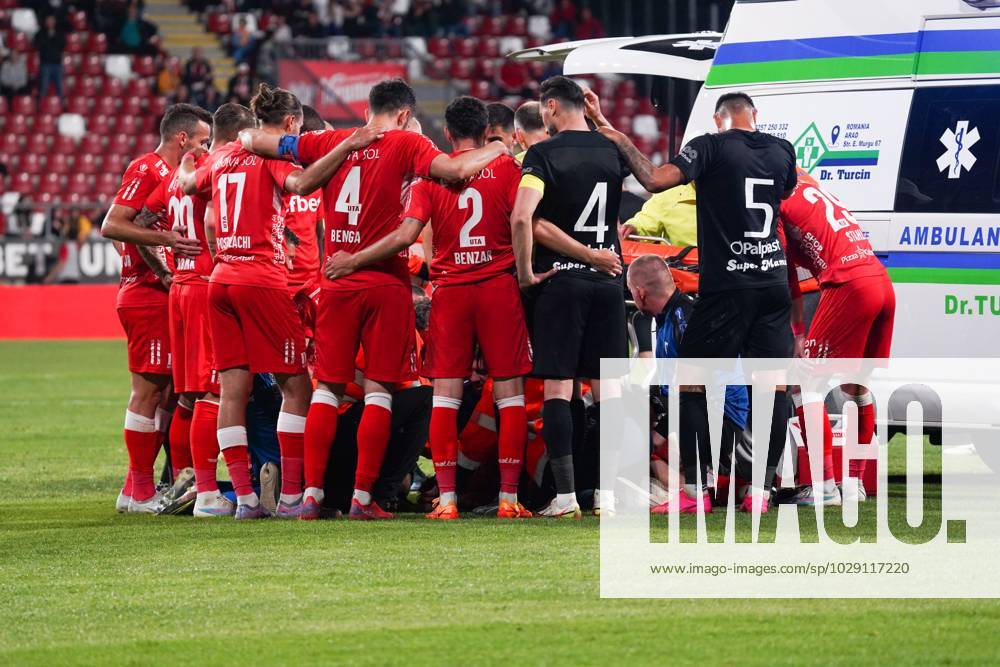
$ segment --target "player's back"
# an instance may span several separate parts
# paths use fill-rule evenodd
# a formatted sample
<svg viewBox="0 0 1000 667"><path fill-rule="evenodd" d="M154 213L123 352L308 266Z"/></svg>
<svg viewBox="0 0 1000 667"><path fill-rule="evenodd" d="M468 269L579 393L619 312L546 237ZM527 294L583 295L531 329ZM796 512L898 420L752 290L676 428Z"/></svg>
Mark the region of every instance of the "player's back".
<svg viewBox="0 0 1000 667"><path fill-rule="evenodd" d="M166 303L166 291L161 282L139 253L137 246L125 242L122 246L122 263L120 288L117 300L119 307L157 303ZM170 172L170 166L154 151L141 156L130 163L123 174L121 186L114 200L114 204L141 210L148 198ZM163 253L162 247L154 251Z"/></svg>
<svg viewBox="0 0 1000 667"><path fill-rule="evenodd" d="M799 169L796 187L792 195L782 202L780 212L787 253L794 263L809 270L821 284L841 283L856 277L885 274L885 270L875 254L865 234L845 204L824 189L805 171Z"/></svg>
<svg viewBox="0 0 1000 667"><path fill-rule="evenodd" d="M550 221L581 244L596 249L613 249L620 257L621 253L617 230L617 219L623 184L628 172L615 145L599 133L590 131L563 131L551 138L532 146L525 155L523 173L541 180L544 184L543 197L536 211L537 215ZM543 272L555 267L596 279L612 279L570 258L539 244L536 248L535 271Z"/></svg>
<svg viewBox="0 0 1000 667"><path fill-rule="evenodd" d="M214 263L209 252L205 230L205 214L208 200L201 195L187 195L181 187L178 169L175 169L158 187L146 202L146 207L151 211L165 217L172 230L199 241L202 249L196 258L181 257L174 255L174 283L205 282L213 271ZM203 166L210 158L209 154L202 154L196 162L196 168Z"/></svg>
<svg viewBox="0 0 1000 667"><path fill-rule="evenodd" d="M351 153L325 187L323 195L326 210L324 217L326 228L325 251L328 256L339 251L356 252L373 244L396 229L403 209L402 192L404 181L413 176L428 176L431 161L441 152L423 135L401 130L392 130L384 133L382 138L363 149ZM404 255L367 267L347 277L333 281L323 278L326 287L355 288L394 282L409 284L406 260ZM306 164L316 161L353 133L353 129L308 132L299 138L298 147L300 158Z"/></svg>
<svg viewBox="0 0 1000 667"><path fill-rule="evenodd" d="M286 176L299 168L285 161L266 159L245 150L236 140L221 148L213 156L210 167L213 206L216 223L217 264L212 276L212 281L228 284L257 285L285 288L287 284L287 270L285 265L283 203L283 187Z"/></svg>
<svg viewBox="0 0 1000 667"><path fill-rule="evenodd" d="M458 284L478 281L504 273L511 273L514 265L511 237L510 217L520 177L520 168L513 158L505 155L494 160L478 174L464 183L448 187L424 179L411 188L405 215L419 218L422 222L431 221L434 254L430 266L432 280L440 284Z"/></svg>
<svg viewBox="0 0 1000 667"><path fill-rule="evenodd" d="M317 234L319 222L323 219L322 189L308 195L286 194L284 198L284 209L285 226L293 232L299 239L288 275L289 285L302 285L319 278L320 267L319 246Z"/></svg>

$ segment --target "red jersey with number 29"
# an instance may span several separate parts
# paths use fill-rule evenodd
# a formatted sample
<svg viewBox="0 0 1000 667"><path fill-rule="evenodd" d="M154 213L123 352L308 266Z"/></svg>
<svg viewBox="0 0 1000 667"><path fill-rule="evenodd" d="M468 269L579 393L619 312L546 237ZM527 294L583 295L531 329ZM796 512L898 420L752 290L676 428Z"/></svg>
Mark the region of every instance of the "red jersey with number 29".
<svg viewBox="0 0 1000 667"><path fill-rule="evenodd" d="M867 238L846 206L833 195L826 191L805 171L798 169L797 183L792 195L781 202L779 234L782 238L790 263L808 269L821 285L842 283L853 278L883 274L885 270L873 251ZM791 277L795 272L789 271Z"/></svg>
<svg viewBox="0 0 1000 667"><path fill-rule="evenodd" d="M515 263L512 249L510 217L521 176L520 167L511 156L500 156L473 178L461 184L447 187L427 179L418 180L409 190L403 216L431 224L434 251L430 267L431 278L437 285L453 285L477 282L505 273L511 273Z"/></svg>
<svg viewBox="0 0 1000 667"><path fill-rule="evenodd" d="M442 153L428 138L414 132L393 130L385 133L381 139L358 151L351 153L324 189L326 237L325 252L327 257L339 251L354 253L373 244L398 228L402 211L401 193L404 181L413 176L428 176L431 162ZM406 258L403 254L365 268L344 278L332 281L324 276L322 282L324 288L356 289L400 282L410 285ZM298 144L299 157L305 165L317 161L353 133L353 129L309 132L300 136Z"/></svg>
<svg viewBox="0 0 1000 667"><path fill-rule="evenodd" d="M124 242L122 250L122 263L120 287L117 299L117 306L123 307L155 305L159 303L166 304L167 291L154 273L139 254L136 245ZM122 183L113 203L140 211L150 195L171 171L169 166L156 152L150 152L138 158L129 164L122 178Z"/></svg>
<svg viewBox="0 0 1000 667"><path fill-rule="evenodd" d="M176 168L154 191L147 200L146 207L152 212L166 218L168 224L173 231L200 242L201 250L198 256L193 259L174 255L174 283L198 282L206 284L214 268L214 263L209 252L204 227L205 213L208 202L204 197L197 195L186 195L181 188ZM206 164L209 154L202 154L196 162L196 168Z"/></svg>
<svg viewBox="0 0 1000 667"><path fill-rule="evenodd" d="M245 150L237 140L220 148L212 154L209 172L202 172L201 179L210 178L216 227L217 262L210 281L233 285L247 285L278 288L287 288L287 269L285 264L283 188L286 178L301 167L281 160L266 159ZM196 184L201 190L204 180Z"/></svg>

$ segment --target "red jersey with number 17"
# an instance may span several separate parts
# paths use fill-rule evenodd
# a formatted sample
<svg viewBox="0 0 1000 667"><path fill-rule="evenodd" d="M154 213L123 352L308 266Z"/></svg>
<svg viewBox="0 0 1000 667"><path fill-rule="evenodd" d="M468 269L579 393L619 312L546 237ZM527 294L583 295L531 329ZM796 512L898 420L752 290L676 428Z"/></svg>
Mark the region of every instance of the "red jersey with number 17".
<svg viewBox="0 0 1000 667"><path fill-rule="evenodd" d="M778 232L784 246L789 263L809 270L821 285L842 283L853 278L883 274L885 269L875 255L867 238L846 206L830 193L820 188L819 184L805 171L798 169L798 179L793 194L782 202L780 209L780 223ZM790 278L796 275L793 271L789 271Z"/></svg>
<svg viewBox="0 0 1000 667"><path fill-rule="evenodd" d="M263 158L245 150L238 140L217 149L210 158L209 169L196 172L196 185L199 191L203 190L207 182L211 183L213 207L216 225L217 262L211 277L212 282L234 285L249 285L287 289L287 269L285 264L283 188L286 178L300 167L284 161Z"/></svg>
<svg viewBox="0 0 1000 667"><path fill-rule="evenodd" d="M161 304L166 305L167 291L155 274L141 257L136 246L129 243L124 243L121 257L122 263L120 287L117 299L118 307L148 306ZM169 166L156 152L150 152L138 158L129 164L122 178L122 184L112 204L133 208L137 211L141 210L149 196L171 171ZM156 252L164 252L161 248Z"/></svg>
<svg viewBox="0 0 1000 667"><path fill-rule="evenodd" d="M409 190L403 216L431 224L434 251L430 267L431 279L439 285L453 285L477 282L505 273L511 273L515 263L512 248L510 218L521 175L520 167L511 156L500 156L473 178L461 184L447 187L427 179L418 180Z"/></svg>
<svg viewBox="0 0 1000 667"><path fill-rule="evenodd" d="M153 192L147 200L146 206L150 211L166 218L172 230L200 242L201 250L198 256L193 259L174 255L174 283L198 282L206 285L214 267L214 263L209 252L205 232L205 213L208 202L204 197L197 195L186 195L181 188L176 168ZM202 154L196 162L196 168L205 164L209 158L209 154Z"/></svg>
<svg viewBox="0 0 1000 667"><path fill-rule="evenodd" d="M414 132L394 130L385 133L381 139L350 155L324 188L326 237L325 252L327 257L339 251L354 253L370 246L398 228L402 211L401 193L404 182L414 176L428 176L431 162L442 153L428 138ZM408 286L409 280L406 257L404 253L385 261L371 265L344 278L332 281L323 276L322 284L325 289L357 289L400 282ZM305 165L317 161L353 133L353 129L309 132L300 136L298 144L299 157Z"/></svg>

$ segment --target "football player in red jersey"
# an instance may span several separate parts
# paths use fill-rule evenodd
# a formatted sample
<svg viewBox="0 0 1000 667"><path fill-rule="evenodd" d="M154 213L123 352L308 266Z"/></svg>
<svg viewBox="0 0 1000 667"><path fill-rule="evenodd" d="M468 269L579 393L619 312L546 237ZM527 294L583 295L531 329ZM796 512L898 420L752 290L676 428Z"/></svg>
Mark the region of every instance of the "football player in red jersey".
<svg viewBox="0 0 1000 667"><path fill-rule="evenodd" d="M179 170L175 170L149 197L136 220L144 220L150 215L157 224L165 221L167 227L199 242L201 252L194 258L175 256L175 265L169 297L169 319L174 391L181 395L170 426L169 438L171 459L176 483L168 494L170 503L164 506L165 511L172 512L193 500L195 517L233 515L236 507L219 492L216 476L216 466L219 453L216 431L219 403L218 377L213 358L209 322L208 288L215 261L209 245L209 232L215 232L206 214L212 192L187 194L182 190ZM255 118L249 109L239 104L226 103L213 114L213 140L209 151L195 158L195 166L207 169L215 153L222 147L235 140L240 129L255 127ZM184 475L185 467L194 469Z"/></svg>
<svg viewBox="0 0 1000 667"><path fill-rule="evenodd" d="M886 270L875 255L863 231L845 205L819 185L807 172L799 168L797 185L792 195L781 203L779 233L786 251L789 281L793 300L791 317L796 355L811 358L889 358L895 309L894 291ZM811 486L802 487L797 500L802 504L840 505L842 497L834 482L831 430L822 394L803 390L796 406L804 438L806 433L805 411L822 410L824 486L821 494ZM840 388L858 407L858 443L869 445L874 435L875 419L872 395L864 386L851 384ZM796 267L807 269L819 282L821 289L820 301L807 334L804 327L802 300ZM844 497L866 498L861 480L867 460L851 460L849 475L843 482Z"/></svg>
<svg viewBox="0 0 1000 667"><path fill-rule="evenodd" d="M372 264L386 261L414 243L427 223L431 224L434 252L429 271L434 285L424 375L434 379L434 396L430 427L430 441L441 501L428 518L453 519L458 517L455 477L458 451L457 413L461 404L464 380L472 374L474 346L478 342L493 380L493 394L500 411L499 458L501 481L498 517L517 518L532 516L517 501L517 488L527 436L523 376L531 370L531 358L519 289L513 273L514 258L511 246L510 215L520 179L520 167L512 157L502 154L469 180L446 187L427 179L420 179L410 188L400 228L378 242L354 254L343 251L333 254L326 265L326 276L339 279ZM488 121L487 107L479 100L468 96L455 99L445 111L445 133L453 148L452 156L484 146Z"/></svg>
<svg viewBox="0 0 1000 667"><path fill-rule="evenodd" d="M168 335L167 296L172 277L160 246L172 247L177 256L195 257L201 249L198 241L174 230L143 227L133 222L149 195L169 174L186 151L206 145L209 139L211 116L207 111L188 104L176 104L168 108L160 124L160 143L156 150L134 160L125 171L120 188L102 226L103 237L123 243L121 281L117 302L117 310L127 338L131 393L125 417L124 437L129 456L129 471L116 504L117 511L154 512L162 503L162 495L156 492L153 480L153 466L161 442L155 423L156 409L169 382L171 354Z"/></svg>
<svg viewBox="0 0 1000 667"><path fill-rule="evenodd" d="M306 428L305 493L300 519L318 518L323 498L322 483L326 465L326 455L336 432L337 407L345 385L354 379L356 354L360 345L366 351L365 408L358 434L359 452L354 494L349 517L357 519L383 519L392 517L372 501L370 490L381 466L389 436L392 387L415 376L414 317L406 258L398 255L336 281L323 277L316 326L316 378L320 383L313 397ZM405 130L417 104L412 88L399 78L373 85L369 95L369 127L387 130L378 143L352 153L324 188L325 249L327 257L341 250L352 252L366 248L398 228L402 209L400 195L404 181L414 176L427 176L453 182L470 178L507 150L499 142L452 157L441 152L424 136ZM246 148L260 154L312 163L340 145L353 131L335 130L277 137L255 130L240 134Z"/></svg>
<svg viewBox="0 0 1000 667"><path fill-rule="evenodd" d="M288 276L285 262L283 193L288 192L301 195L311 193L327 180L350 152L363 148L380 135L370 128L361 128L333 150L320 157L306 170L282 160L266 159L245 150L237 140L222 147L213 156L206 169L195 170L192 157L186 155L181 168L183 187L188 194L211 187L216 237L217 262L209 284L210 321L214 361L220 373L221 396L217 435L237 496L236 519L256 519L271 515L254 492L250 479L245 414L251 383L251 373L274 373L284 397L276 430L283 458L301 458L302 440L312 387L304 368L304 342L302 325L288 292ZM261 126L260 131L273 136L296 135L302 122L302 106L292 93L262 84L250 105ZM301 499L301 493L281 493L278 516L295 516Z"/></svg>

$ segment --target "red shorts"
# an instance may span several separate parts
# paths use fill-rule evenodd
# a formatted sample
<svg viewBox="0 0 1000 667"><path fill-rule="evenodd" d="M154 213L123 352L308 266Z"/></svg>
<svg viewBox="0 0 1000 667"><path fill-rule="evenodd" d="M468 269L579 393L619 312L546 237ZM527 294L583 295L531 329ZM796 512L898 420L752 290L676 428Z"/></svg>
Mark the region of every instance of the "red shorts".
<svg viewBox="0 0 1000 667"><path fill-rule="evenodd" d="M245 366L254 373L298 374L304 372L305 346L301 322L287 289L257 286L229 285L213 282L209 288L211 336L215 366L220 371L235 367Z"/></svg>
<svg viewBox="0 0 1000 667"><path fill-rule="evenodd" d="M171 344L174 388L174 392L219 393L218 375L214 367L209 318L208 282L173 283L169 295L169 324Z"/></svg>
<svg viewBox="0 0 1000 667"><path fill-rule="evenodd" d="M168 308L162 305L148 307L138 306L118 307L117 312L127 338L129 372L170 375L171 371L171 350L169 334Z"/></svg>
<svg viewBox="0 0 1000 667"><path fill-rule="evenodd" d="M289 285L289 292L303 325L304 336L308 339L313 339L315 335L316 314L319 301L320 287L313 283L298 285Z"/></svg>
<svg viewBox="0 0 1000 667"><path fill-rule="evenodd" d="M360 345L364 350L365 362L364 374L367 378L384 383L392 383L410 381L416 378L415 315L409 288L401 283L375 286L356 290L323 289L317 310L316 331L316 380L330 383L349 383L355 380L355 360Z"/></svg>
<svg viewBox="0 0 1000 667"><path fill-rule="evenodd" d="M857 358L874 359L888 358L890 354L895 308L895 293L887 274L855 278L840 284L822 286L820 300L805 340L805 358Z"/></svg>
<svg viewBox="0 0 1000 667"><path fill-rule="evenodd" d="M493 378L505 378L527 375L532 369L532 360L523 308L517 283L513 275L504 274L476 283L438 287L433 292L424 369L421 374L431 378L467 378L473 370L474 349L477 341L484 357L487 373Z"/></svg>

